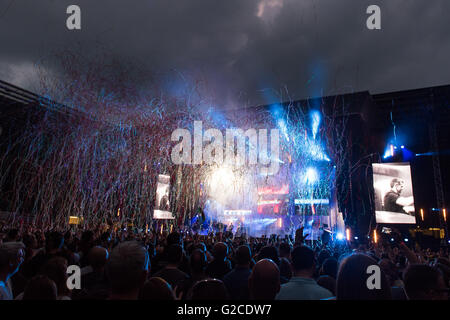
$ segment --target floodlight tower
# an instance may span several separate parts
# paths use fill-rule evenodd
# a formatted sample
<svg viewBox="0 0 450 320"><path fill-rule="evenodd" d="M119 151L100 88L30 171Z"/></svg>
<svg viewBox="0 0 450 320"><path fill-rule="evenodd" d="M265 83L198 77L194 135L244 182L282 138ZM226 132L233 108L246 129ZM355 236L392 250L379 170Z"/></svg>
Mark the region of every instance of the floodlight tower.
<svg viewBox="0 0 450 320"><path fill-rule="evenodd" d="M439 154L438 140L437 136L436 121L434 95L432 91L430 96L431 102L428 108L430 115L430 120L428 123L428 128L431 148L433 169L434 181L436 196L436 204L438 208L445 208L444 197L440 165Z"/></svg>
<svg viewBox="0 0 450 320"><path fill-rule="evenodd" d="M432 157L433 173L435 190L436 196L436 204L439 209L445 208L444 194L443 189L441 172L439 154L439 149L437 133L437 126L435 104L434 94L431 88L430 100L430 104L428 106L429 116L428 127L429 135ZM445 234L448 238L448 232L446 223L444 224L445 230ZM440 228L442 226L442 219L444 218L439 217ZM441 240L445 242L445 237Z"/></svg>

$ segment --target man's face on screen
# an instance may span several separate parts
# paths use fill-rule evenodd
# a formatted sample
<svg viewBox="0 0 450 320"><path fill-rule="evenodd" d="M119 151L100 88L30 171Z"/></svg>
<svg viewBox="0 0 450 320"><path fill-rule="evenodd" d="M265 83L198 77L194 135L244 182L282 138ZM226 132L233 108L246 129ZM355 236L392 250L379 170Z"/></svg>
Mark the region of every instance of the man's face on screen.
<svg viewBox="0 0 450 320"><path fill-rule="evenodd" d="M394 187L395 191L399 194L401 193L404 188L404 183L402 182L397 183Z"/></svg>

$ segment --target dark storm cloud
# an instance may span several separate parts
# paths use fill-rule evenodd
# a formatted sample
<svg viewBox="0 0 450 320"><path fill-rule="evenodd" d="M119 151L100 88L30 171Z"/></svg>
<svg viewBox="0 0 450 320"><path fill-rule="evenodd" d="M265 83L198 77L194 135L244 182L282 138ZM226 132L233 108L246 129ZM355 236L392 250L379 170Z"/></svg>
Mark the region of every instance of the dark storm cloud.
<svg viewBox="0 0 450 320"><path fill-rule="evenodd" d="M136 71L147 73L149 79L156 74L165 74L176 83L182 79L204 79L210 94L218 105L229 106L275 102L282 87L293 98L367 90L374 93L450 83L450 68L447 60L450 55L449 22L450 2L445 0L426 1L294 0L133 0L126 1L110 0L81 0L77 1L53 0L0 0L0 78L31 89L36 88L35 64L56 51L66 48L82 51L88 57L96 57L97 52L103 50L124 64L132 62ZM82 31L68 31L65 26L66 9L69 4L78 4L82 11ZM378 4L382 11L382 30L371 31L366 28L366 7L371 4ZM49 71L55 74L65 74L59 67L48 65ZM145 79L137 77L135 85L145 87ZM167 80L164 85L170 89L177 86L169 85Z"/></svg>

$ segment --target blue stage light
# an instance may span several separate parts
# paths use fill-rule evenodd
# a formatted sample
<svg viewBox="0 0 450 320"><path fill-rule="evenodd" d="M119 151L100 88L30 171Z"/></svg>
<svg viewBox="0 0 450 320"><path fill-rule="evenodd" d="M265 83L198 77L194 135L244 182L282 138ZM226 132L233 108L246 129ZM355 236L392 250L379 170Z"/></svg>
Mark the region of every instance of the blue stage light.
<svg viewBox="0 0 450 320"><path fill-rule="evenodd" d="M283 119L279 119L277 122L280 129L282 133L288 142L290 141L289 139L287 127L285 121Z"/></svg>
<svg viewBox="0 0 450 320"><path fill-rule="evenodd" d="M310 184L314 184L318 179L318 174L316 169L312 167L310 167L306 170L305 179L305 183Z"/></svg>
<svg viewBox="0 0 450 320"><path fill-rule="evenodd" d="M360 239L356 236L353 238L356 240Z"/></svg>
<svg viewBox="0 0 450 320"><path fill-rule="evenodd" d="M314 141L311 140L308 145L309 154L311 155L312 159L321 161L325 161L329 162L331 161L324 151L322 146Z"/></svg>
<svg viewBox="0 0 450 320"><path fill-rule="evenodd" d="M319 125L321 120L321 116L319 112L315 110L313 111L311 111L312 124L312 128L313 138L315 139L316 136L318 131Z"/></svg>
<svg viewBox="0 0 450 320"><path fill-rule="evenodd" d="M343 240L344 239L344 235L341 233L337 233L336 238L338 240Z"/></svg>
<svg viewBox="0 0 450 320"><path fill-rule="evenodd" d="M409 161L413 159L415 155L415 154L406 148L404 147L403 149L402 147L403 161Z"/></svg>

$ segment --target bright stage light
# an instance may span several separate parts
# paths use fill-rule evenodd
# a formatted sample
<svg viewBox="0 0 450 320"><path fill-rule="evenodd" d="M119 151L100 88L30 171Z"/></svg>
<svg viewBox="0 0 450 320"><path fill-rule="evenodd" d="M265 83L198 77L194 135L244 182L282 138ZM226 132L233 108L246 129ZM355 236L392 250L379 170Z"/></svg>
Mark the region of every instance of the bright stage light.
<svg viewBox="0 0 450 320"><path fill-rule="evenodd" d="M267 205L276 205L281 203L281 201L277 200L262 200L257 203L258 206Z"/></svg>
<svg viewBox="0 0 450 320"><path fill-rule="evenodd" d="M388 144L385 151L384 156L383 154L383 159L387 159L387 158L395 156L394 155L394 150L397 148L392 144Z"/></svg>
<svg viewBox="0 0 450 320"><path fill-rule="evenodd" d="M305 183L310 184L314 184L318 179L318 174L316 169L312 167L310 167L306 170L305 179Z"/></svg>
<svg viewBox="0 0 450 320"><path fill-rule="evenodd" d="M235 175L230 167L225 166L221 166L212 170L209 175L207 179L208 193L209 196L223 205L229 203L236 194L242 192L243 184L243 180L241 176Z"/></svg>
<svg viewBox="0 0 450 320"><path fill-rule="evenodd" d="M313 138L315 139L316 136L318 131L319 125L321 120L321 116L319 112L315 110L311 112L312 124L312 128Z"/></svg>
<svg viewBox="0 0 450 320"><path fill-rule="evenodd" d="M313 160L324 161L330 162L331 160L327 155L320 144L313 140L312 140L308 142L307 149Z"/></svg>
<svg viewBox="0 0 450 320"><path fill-rule="evenodd" d="M346 240L349 241L350 241L350 230L348 227L346 230Z"/></svg>
<svg viewBox="0 0 450 320"><path fill-rule="evenodd" d="M282 133L288 142L290 141L289 139L287 127L285 121L283 119L279 119L278 121L278 125Z"/></svg>
<svg viewBox="0 0 450 320"><path fill-rule="evenodd" d="M338 240L343 240L344 239L344 235L341 233L337 233L336 238Z"/></svg>
<svg viewBox="0 0 450 320"><path fill-rule="evenodd" d="M297 205L311 204L309 205L317 204L324 204L328 205L329 203L329 199L295 199L294 202Z"/></svg>
<svg viewBox="0 0 450 320"><path fill-rule="evenodd" d="M226 167L220 167L216 169L215 169L210 176L209 181L210 190L213 194L217 194L219 192L225 192L231 188L233 188L232 187L234 183L235 177L232 170L230 168Z"/></svg>
<svg viewBox="0 0 450 320"><path fill-rule="evenodd" d="M224 210L223 214L226 216L238 216L251 215L252 211L250 210Z"/></svg>
<svg viewBox="0 0 450 320"><path fill-rule="evenodd" d="M357 240L359 239L358 236L355 236L354 239Z"/></svg>
<svg viewBox="0 0 450 320"><path fill-rule="evenodd" d="M212 179L211 179L213 183L217 183L221 181L231 181L234 179L234 175L231 169L227 167L221 167L219 168L213 172L212 177Z"/></svg>
<svg viewBox="0 0 450 320"><path fill-rule="evenodd" d="M405 238L404 241L407 242L410 240L407 238Z"/></svg>

